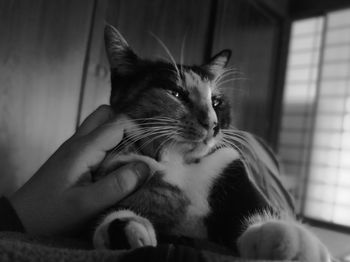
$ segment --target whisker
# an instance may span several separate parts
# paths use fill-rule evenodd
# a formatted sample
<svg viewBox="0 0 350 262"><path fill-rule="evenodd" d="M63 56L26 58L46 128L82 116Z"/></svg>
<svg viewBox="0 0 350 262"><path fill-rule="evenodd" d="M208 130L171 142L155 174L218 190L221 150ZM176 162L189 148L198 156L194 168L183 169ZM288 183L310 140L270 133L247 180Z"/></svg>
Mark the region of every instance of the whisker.
<svg viewBox="0 0 350 262"><path fill-rule="evenodd" d="M138 150L139 152L148 145L153 142L157 139L168 136L168 133L165 133L161 134L157 134L157 136L155 136L150 139L149 139L142 144L137 148L137 152Z"/></svg>
<svg viewBox="0 0 350 262"><path fill-rule="evenodd" d="M244 75L244 73L237 69L232 67L224 69L223 69L221 74L217 77L220 78L218 77L222 77L228 74L231 74Z"/></svg>
<svg viewBox="0 0 350 262"><path fill-rule="evenodd" d="M219 81L221 82L216 85L219 86L220 86L226 83L235 81L240 80L248 80L248 78L238 77L233 77L225 80Z"/></svg>
<svg viewBox="0 0 350 262"><path fill-rule="evenodd" d="M163 41L152 32L150 32L151 36L153 36L158 42L166 52L170 59L173 64L173 65L176 70L179 82L181 80L181 76L175 60L173 56L171 54L169 50L166 46Z"/></svg>
<svg viewBox="0 0 350 262"><path fill-rule="evenodd" d="M171 147L172 147L173 144L175 144L175 140L174 139L176 136L176 134L173 134L171 135L160 144L155 151L157 153L162 149L164 145L170 141L172 143L168 146Z"/></svg>
<svg viewBox="0 0 350 262"><path fill-rule="evenodd" d="M113 157L119 153L119 152L135 143L140 140L146 138L152 134L151 132L147 132L147 133L138 134L133 136L130 136L125 139L120 143L110 152L108 156Z"/></svg>
<svg viewBox="0 0 350 262"><path fill-rule="evenodd" d="M122 124L120 125L127 123L134 122L138 122L140 124L146 123L152 121L162 123L160 122L169 123L176 123L179 121L174 119L168 118L138 118L140 119L135 119L119 120L117 119L116 121L108 123L109 124Z"/></svg>
<svg viewBox="0 0 350 262"><path fill-rule="evenodd" d="M187 30L183 38L181 46L180 57L180 69L182 74L184 73L183 71L184 55L184 49L186 41L187 35Z"/></svg>
<svg viewBox="0 0 350 262"><path fill-rule="evenodd" d="M161 142L161 143L157 148L155 151L155 153L156 151L157 153L168 140L169 142L169 137L171 138L174 134L176 132L171 133L167 132L169 133L166 133L159 135L155 137L151 140L146 141L140 148L141 151L145 146L146 146L155 140L163 137L168 137L168 138L167 138Z"/></svg>
<svg viewBox="0 0 350 262"><path fill-rule="evenodd" d="M220 85L221 82L226 80L229 79L230 76L230 79L233 79L241 77L242 76L238 76L234 74L229 74L224 76L222 77L221 77L215 81L214 82L215 85Z"/></svg>
<svg viewBox="0 0 350 262"><path fill-rule="evenodd" d="M156 139L162 136L167 135L172 132L173 132L177 131L178 127L174 126L172 127L163 127L159 128L159 127L144 128L141 130L135 130L135 132L131 134L130 134L124 139L122 143L117 146L113 151L113 155L116 155L120 149L126 148L133 144L137 143L136 142L148 137L148 138L151 137L151 139L150 139L143 144L144 145L145 143L148 144L152 142Z"/></svg>
<svg viewBox="0 0 350 262"><path fill-rule="evenodd" d="M248 137L247 136L248 133L243 131L233 130L222 130L223 133L226 140L227 141L231 144L237 144L241 146L241 154L247 164L249 163L249 159L253 160L254 162L258 160L259 158L257 155L255 150L249 141Z"/></svg>
<svg viewBox="0 0 350 262"><path fill-rule="evenodd" d="M245 74L237 70L226 70L218 76L215 80L215 82L221 81L219 80L230 75L244 76L243 75Z"/></svg>

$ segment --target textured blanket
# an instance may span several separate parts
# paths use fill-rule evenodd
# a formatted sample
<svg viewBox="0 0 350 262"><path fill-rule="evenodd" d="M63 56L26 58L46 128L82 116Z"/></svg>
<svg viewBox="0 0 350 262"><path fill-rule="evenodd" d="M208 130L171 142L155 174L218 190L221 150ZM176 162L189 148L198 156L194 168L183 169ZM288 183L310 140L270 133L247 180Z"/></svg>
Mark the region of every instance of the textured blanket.
<svg viewBox="0 0 350 262"><path fill-rule="evenodd" d="M8 232L0 232L0 262L15 261L25 262L55 261L66 262L64 261L81 262L109 261L120 262L147 261L158 262L207 262L211 261L218 262L252 262L252 260L244 260L233 256L227 253L224 249L215 247L215 245L195 245L189 246L177 244L171 244L161 245L156 248L151 247L147 247L129 251L124 250L112 251L92 250L89 244L83 241L73 239L45 238L32 237L25 234ZM258 262L258 260L253 261Z"/></svg>

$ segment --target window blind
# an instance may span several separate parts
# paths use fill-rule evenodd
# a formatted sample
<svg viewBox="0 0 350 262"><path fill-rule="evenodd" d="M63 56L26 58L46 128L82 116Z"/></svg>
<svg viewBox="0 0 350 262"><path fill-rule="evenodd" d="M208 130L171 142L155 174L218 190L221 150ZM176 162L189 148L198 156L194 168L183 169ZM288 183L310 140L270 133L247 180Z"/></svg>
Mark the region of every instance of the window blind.
<svg viewBox="0 0 350 262"><path fill-rule="evenodd" d="M295 183L294 192L299 204L300 209L304 216L315 219L342 225L350 226L350 9L329 13L324 16L295 22L292 29L291 42L289 50L282 123L279 145L279 151L286 169L287 176L292 177Z"/></svg>
<svg viewBox="0 0 350 262"><path fill-rule="evenodd" d="M282 122L279 143L279 155L281 156L287 179L292 185L293 193L297 201L297 206L301 209L304 187L297 187L307 178L308 160L310 154L313 119L313 111L315 106L316 88L320 56L320 49L323 30L324 19L320 17L310 19L302 20L293 23L288 58L287 72L283 102Z"/></svg>
<svg viewBox="0 0 350 262"><path fill-rule="evenodd" d="M314 130L311 153L309 173L305 196L304 215L309 217L343 225L350 226L350 89L350 10L344 10L327 14L325 18L322 50L322 59L320 67L319 83L318 87L317 106L315 111Z"/></svg>

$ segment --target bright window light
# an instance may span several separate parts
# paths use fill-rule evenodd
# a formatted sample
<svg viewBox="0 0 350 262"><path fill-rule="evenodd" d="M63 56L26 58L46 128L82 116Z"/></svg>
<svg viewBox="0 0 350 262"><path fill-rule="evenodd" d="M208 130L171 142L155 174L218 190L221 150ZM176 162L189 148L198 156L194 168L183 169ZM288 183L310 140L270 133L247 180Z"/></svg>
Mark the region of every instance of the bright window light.
<svg viewBox="0 0 350 262"><path fill-rule="evenodd" d="M285 167L286 175L294 178L295 183L293 192L298 201L300 212L306 217L350 227L350 9L329 13L324 16L293 22L288 58L279 146L279 152Z"/></svg>

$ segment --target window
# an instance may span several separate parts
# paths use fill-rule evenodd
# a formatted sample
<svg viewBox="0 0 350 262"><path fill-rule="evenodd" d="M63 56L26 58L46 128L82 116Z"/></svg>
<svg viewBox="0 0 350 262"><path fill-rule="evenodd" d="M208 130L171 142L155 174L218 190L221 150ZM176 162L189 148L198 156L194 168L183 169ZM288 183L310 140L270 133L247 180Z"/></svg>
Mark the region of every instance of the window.
<svg viewBox="0 0 350 262"><path fill-rule="evenodd" d="M350 9L329 13L324 16L293 22L291 40L288 57L288 62L284 96L282 124L279 142L279 150L285 169L286 174L294 184L294 193L301 213L306 217L341 225L350 226Z"/></svg>

